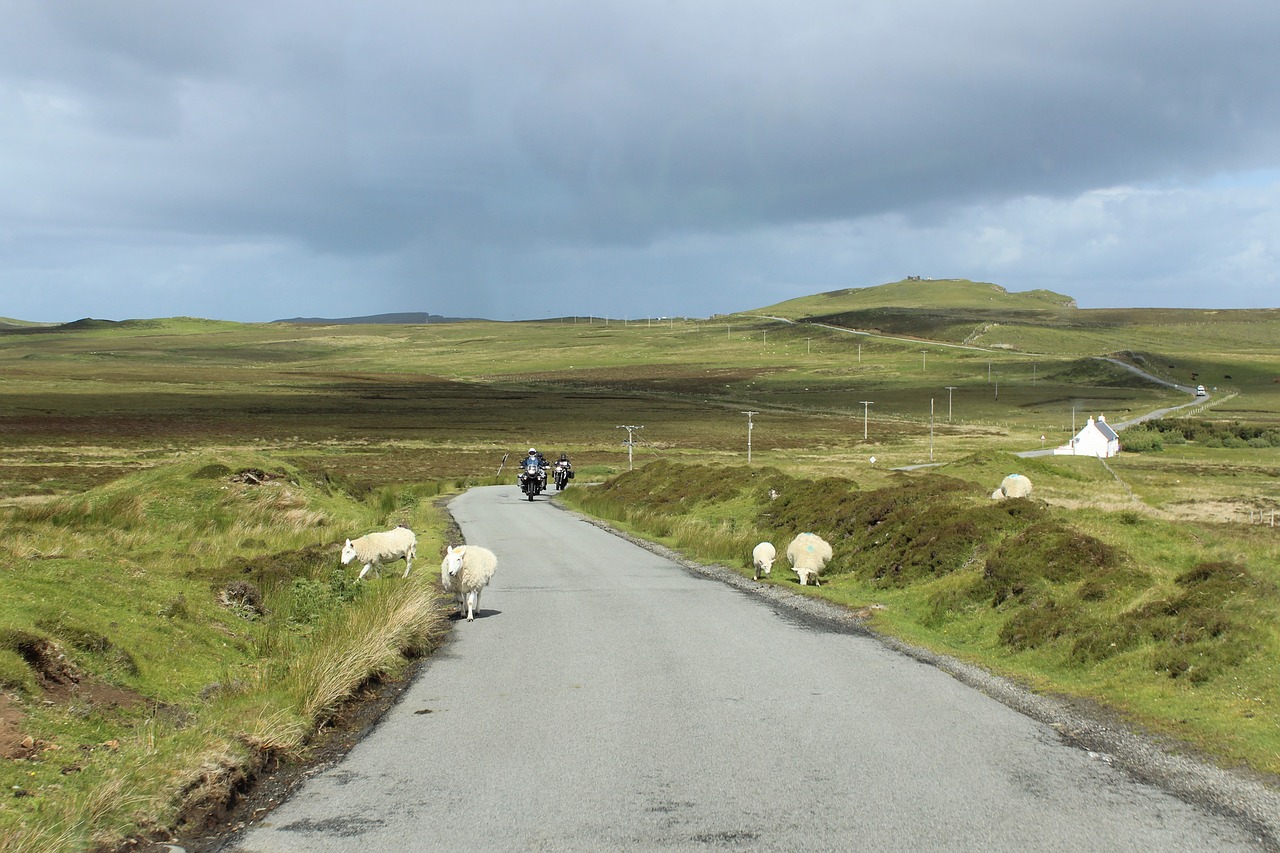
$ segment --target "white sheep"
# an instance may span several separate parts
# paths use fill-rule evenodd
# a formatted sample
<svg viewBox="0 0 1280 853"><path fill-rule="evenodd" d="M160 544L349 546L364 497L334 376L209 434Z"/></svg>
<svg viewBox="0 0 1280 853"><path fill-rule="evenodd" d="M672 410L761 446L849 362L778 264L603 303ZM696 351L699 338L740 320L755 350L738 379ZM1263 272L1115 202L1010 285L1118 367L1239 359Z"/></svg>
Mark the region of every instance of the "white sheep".
<svg viewBox="0 0 1280 853"><path fill-rule="evenodd" d="M404 526L399 526L389 531L370 533L353 540L347 539L341 553L341 562L344 566L357 559L364 564L357 580L362 580L372 567L380 573L381 564L394 562L403 558L406 563L404 578L409 576L412 560L416 555L416 537L412 530Z"/></svg>
<svg viewBox="0 0 1280 853"><path fill-rule="evenodd" d="M787 547L786 555L794 570L798 574L801 585L807 585L808 579L812 578L814 585L819 585L818 576L832 557L832 547L817 534L805 532L797 535Z"/></svg>
<svg viewBox="0 0 1280 853"><path fill-rule="evenodd" d="M454 593L458 606L459 617L465 612L467 621L474 621L474 615L479 609L480 595L483 588L488 585L497 567L497 556L488 549L473 545L461 545L455 548L449 545L441 566L441 583L446 593Z"/></svg>
<svg viewBox="0 0 1280 853"><path fill-rule="evenodd" d="M752 553L753 566L755 571L754 580L759 581L762 569L766 576L770 575L772 566L776 558L776 549L769 541L763 541L756 545Z"/></svg>
<svg viewBox="0 0 1280 853"><path fill-rule="evenodd" d="M1003 479L998 490L1002 498L1010 498L1029 497L1033 490L1032 482L1025 476L1015 473L1007 476Z"/></svg>

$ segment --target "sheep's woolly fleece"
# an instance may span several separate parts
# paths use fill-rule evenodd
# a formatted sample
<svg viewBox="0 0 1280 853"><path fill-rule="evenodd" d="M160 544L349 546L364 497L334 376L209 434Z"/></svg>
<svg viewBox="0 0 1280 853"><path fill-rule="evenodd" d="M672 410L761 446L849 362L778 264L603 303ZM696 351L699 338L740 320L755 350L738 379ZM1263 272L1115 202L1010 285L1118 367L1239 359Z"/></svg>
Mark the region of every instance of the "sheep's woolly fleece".
<svg viewBox="0 0 1280 853"><path fill-rule="evenodd" d="M497 556L484 546L462 545L456 548L449 546L441 565L441 584L446 593L454 593L461 614L465 613L467 621L473 621L475 612L479 609L480 592L491 580L497 568Z"/></svg>
<svg viewBox="0 0 1280 853"><path fill-rule="evenodd" d="M416 555L416 536L412 530L406 527L398 527L388 531L370 533L353 540L348 539L344 546L341 559L344 566L355 559L365 565L358 578L363 578L371 567L376 570L381 564L393 562L399 559L405 559L406 565L404 576L407 577L411 568L412 560Z"/></svg>
<svg viewBox="0 0 1280 853"><path fill-rule="evenodd" d="M770 542L764 541L756 545L752 554L753 567L755 571L753 579L759 580L761 570L767 576L771 574L771 568L776 559L776 549Z"/></svg>
<svg viewBox="0 0 1280 853"><path fill-rule="evenodd" d="M788 546L786 553L788 560L799 576L801 585L807 585L810 578L818 585L818 576L832 557L832 547L818 535L806 532L797 535Z"/></svg>

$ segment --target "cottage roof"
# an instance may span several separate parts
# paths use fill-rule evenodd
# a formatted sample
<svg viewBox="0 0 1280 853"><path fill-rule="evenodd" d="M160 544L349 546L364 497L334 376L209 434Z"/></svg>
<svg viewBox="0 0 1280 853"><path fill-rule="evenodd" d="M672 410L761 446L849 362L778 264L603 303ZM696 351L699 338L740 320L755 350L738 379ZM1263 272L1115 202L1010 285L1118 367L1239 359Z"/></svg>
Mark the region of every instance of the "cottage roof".
<svg viewBox="0 0 1280 853"><path fill-rule="evenodd" d="M1094 423L1095 428L1104 435L1108 441L1118 439L1118 435L1106 422L1104 416L1100 416Z"/></svg>

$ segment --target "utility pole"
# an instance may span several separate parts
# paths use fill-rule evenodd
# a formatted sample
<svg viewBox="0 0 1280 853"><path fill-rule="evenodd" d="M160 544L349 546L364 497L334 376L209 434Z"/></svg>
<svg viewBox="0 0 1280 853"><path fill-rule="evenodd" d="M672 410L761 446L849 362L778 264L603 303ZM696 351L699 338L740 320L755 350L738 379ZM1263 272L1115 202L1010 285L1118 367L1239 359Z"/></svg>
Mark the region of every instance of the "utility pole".
<svg viewBox="0 0 1280 853"><path fill-rule="evenodd" d="M934 458L933 448L934 442L934 398L931 398L930 403L930 462L933 462Z"/></svg>
<svg viewBox="0 0 1280 853"><path fill-rule="evenodd" d="M922 371L926 370L927 362L927 350L922 350Z"/></svg>
<svg viewBox="0 0 1280 853"><path fill-rule="evenodd" d="M874 401L860 401L863 406L864 404L864 441L868 436L868 417L869 407Z"/></svg>
<svg viewBox="0 0 1280 853"><path fill-rule="evenodd" d="M750 465L752 458L752 444L751 439L753 427L752 417L760 412L756 411L744 411L741 413L747 415L748 421L747 450L747 461Z"/></svg>
<svg viewBox="0 0 1280 853"><path fill-rule="evenodd" d="M644 428L643 425L620 425L615 428L628 430L628 440L625 442L628 448L628 471L633 469L632 461L633 459L633 432Z"/></svg>
<svg viewBox="0 0 1280 853"><path fill-rule="evenodd" d="M952 422L952 392L959 386L945 386L945 389L948 390L948 421Z"/></svg>

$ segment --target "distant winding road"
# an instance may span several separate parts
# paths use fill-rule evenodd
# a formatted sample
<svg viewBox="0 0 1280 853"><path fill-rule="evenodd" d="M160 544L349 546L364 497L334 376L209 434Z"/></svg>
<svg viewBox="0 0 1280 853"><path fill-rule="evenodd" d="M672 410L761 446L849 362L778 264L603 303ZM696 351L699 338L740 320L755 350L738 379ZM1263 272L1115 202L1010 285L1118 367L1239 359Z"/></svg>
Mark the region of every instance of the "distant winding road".
<svg viewBox="0 0 1280 853"><path fill-rule="evenodd" d="M375 730L341 761L310 778L293 797L222 849L241 853L412 850L655 850L1220 851L1265 849L1266 821L1229 818L1219 809L1180 799L1123 771L1114 756L1069 745L1060 728L1036 720L861 631L856 620L815 616L811 599L739 578L720 583L540 500L526 502L513 486L474 488L450 504L467 540L493 548L501 563L476 622L461 623ZM1249 814L1280 815L1277 799L1260 796Z"/></svg>

